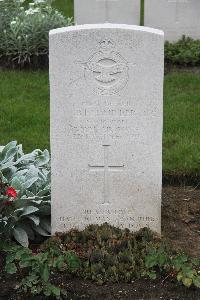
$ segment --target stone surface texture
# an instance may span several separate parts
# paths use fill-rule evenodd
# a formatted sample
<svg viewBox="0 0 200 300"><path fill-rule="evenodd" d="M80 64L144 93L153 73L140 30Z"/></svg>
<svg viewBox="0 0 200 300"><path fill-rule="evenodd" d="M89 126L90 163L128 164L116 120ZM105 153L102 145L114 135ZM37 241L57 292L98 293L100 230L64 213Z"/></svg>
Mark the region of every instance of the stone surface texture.
<svg viewBox="0 0 200 300"><path fill-rule="evenodd" d="M176 41L184 35L191 37L195 39L200 39L200 0L145 0L145 26L162 29L165 34L165 40Z"/></svg>
<svg viewBox="0 0 200 300"><path fill-rule="evenodd" d="M51 101L51 144L52 166L52 232L65 231L74 227L81 229L90 224L100 224L107 222L121 228L128 228L134 231L142 227L148 226L152 229L160 232L160 223L162 171L163 74L164 49L164 36L162 31L137 26L109 24L85 25L58 29L50 31L50 79Z"/></svg>
<svg viewBox="0 0 200 300"><path fill-rule="evenodd" d="M127 24L131 24L140 25L140 0L74 0L74 9L75 23L80 25L81 24L103 23L107 22L112 23Z"/></svg>

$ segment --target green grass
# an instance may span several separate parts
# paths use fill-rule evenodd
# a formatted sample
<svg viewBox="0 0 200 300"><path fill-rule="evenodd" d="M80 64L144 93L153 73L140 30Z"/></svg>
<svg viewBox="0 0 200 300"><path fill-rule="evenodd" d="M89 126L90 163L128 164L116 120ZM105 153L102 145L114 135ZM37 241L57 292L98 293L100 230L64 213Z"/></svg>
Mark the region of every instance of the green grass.
<svg viewBox="0 0 200 300"><path fill-rule="evenodd" d="M200 118L200 75L198 74L187 73L183 74L176 73L165 76L164 103L164 120L163 159L165 172L172 172L174 171L200 173L200 128L199 124Z"/></svg>
<svg viewBox="0 0 200 300"><path fill-rule="evenodd" d="M0 73L0 105L1 109L0 128L0 146L12 140L16 140L23 145L26 151L30 151L36 148L49 148L49 97L48 72L22 72L6 71ZM200 171L200 144L199 140L200 132L199 122L200 118L200 78L199 74L185 73L173 73L165 76L164 103L164 117L163 162L164 172L171 172L195 173Z"/></svg>
<svg viewBox="0 0 200 300"><path fill-rule="evenodd" d="M1 129L0 134L0 145L4 144L11 140L16 140L20 143L23 143L25 150L29 151L35 148L49 148L49 92L47 72L38 72L34 73L24 72L0 72L0 105L1 109L0 126Z"/></svg>
<svg viewBox="0 0 200 300"><path fill-rule="evenodd" d="M74 13L74 7L73 0L53 0L52 5L52 6L56 8L66 16L69 17L73 17ZM25 0L25 6L28 7L28 3L34 2L31 0Z"/></svg>
<svg viewBox="0 0 200 300"><path fill-rule="evenodd" d="M73 17L74 13L73 4L73 0L55 0L55 2L53 2L53 6L60 10L65 16L69 17Z"/></svg>

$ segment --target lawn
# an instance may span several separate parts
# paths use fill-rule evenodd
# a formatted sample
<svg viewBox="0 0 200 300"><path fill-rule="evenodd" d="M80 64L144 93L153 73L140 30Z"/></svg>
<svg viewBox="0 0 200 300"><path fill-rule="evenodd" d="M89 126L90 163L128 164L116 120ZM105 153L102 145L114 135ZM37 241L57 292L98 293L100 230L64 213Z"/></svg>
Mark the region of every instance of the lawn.
<svg viewBox="0 0 200 300"><path fill-rule="evenodd" d="M53 2L53 6L60 10L65 16L72 17L74 15L73 8L73 0L56 0Z"/></svg>
<svg viewBox="0 0 200 300"><path fill-rule="evenodd" d="M1 130L0 143L1 145L15 139L19 142L23 144L26 151L30 151L36 148L49 148L49 96L48 71L40 72L22 72L6 71L0 73L0 99L1 113L0 126ZM199 140L200 132L199 126L200 112L200 78L199 74L185 73L172 73L165 76L164 101L164 123L163 154L163 167L165 172L197 173L200 169L200 144Z"/></svg>
<svg viewBox="0 0 200 300"><path fill-rule="evenodd" d="M164 100L164 123L163 154L164 171L170 172L177 171L188 173L189 172L200 173L200 128L199 124L200 116L200 74L184 73L183 74L175 73L174 74L170 74L165 77Z"/></svg>

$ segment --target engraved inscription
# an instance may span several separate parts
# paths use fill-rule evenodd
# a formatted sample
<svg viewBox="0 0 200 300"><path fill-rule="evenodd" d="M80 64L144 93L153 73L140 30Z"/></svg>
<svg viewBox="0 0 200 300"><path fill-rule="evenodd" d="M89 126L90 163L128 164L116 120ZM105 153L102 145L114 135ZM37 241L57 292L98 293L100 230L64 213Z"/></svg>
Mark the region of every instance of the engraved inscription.
<svg viewBox="0 0 200 300"><path fill-rule="evenodd" d="M103 165L98 166L96 165L88 165L91 172L92 171L103 171L104 173L104 185L103 196L104 200L103 200L102 204L109 204L109 182L109 171L122 171L124 167L124 165L116 165L114 166L109 164L109 155L108 148L111 146L109 145L103 145L104 151L104 161Z"/></svg>
<svg viewBox="0 0 200 300"><path fill-rule="evenodd" d="M108 40L103 40L105 41L100 42L100 51L92 55L87 62L83 64L85 71L85 79L89 86L91 86L94 92L100 95L110 95L118 93L122 89L126 86L128 79L128 64L124 58L114 49L114 45L112 41Z"/></svg>
<svg viewBox="0 0 200 300"><path fill-rule="evenodd" d="M136 230L142 227L148 227L157 222L158 218L153 216L145 215L136 215L136 214L133 208L131 209L124 208L118 209L107 208L103 207L105 208L100 208L92 210L93 209L85 209L81 211L81 216L82 220L81 224L80 223L80 219L75 216L62 216L58 217L58 221L63 227L63 229L76 228L80 225L82 226L83 224L83 227L87 226L91 224L101 224L107 222L111 223L115 226L119 227L123 229L128 228L131 230Z"/></svg>

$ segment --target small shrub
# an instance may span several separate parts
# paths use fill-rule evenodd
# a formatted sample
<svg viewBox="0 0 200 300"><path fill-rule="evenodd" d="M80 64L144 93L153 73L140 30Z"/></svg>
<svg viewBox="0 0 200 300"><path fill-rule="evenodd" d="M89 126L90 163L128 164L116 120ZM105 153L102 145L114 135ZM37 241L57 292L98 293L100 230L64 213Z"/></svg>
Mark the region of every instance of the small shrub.
<svg viewBox="0 0 200 300"><path fill-rule="evenodd" d="M42 151L37 149L28 154L23 154L22 145L17 145L17 142L14 141L7 144L0 153L0 237L5 238L14 237L19 243L25 246L28 246L28 239L34 240L36 236L49 236L51 228L50 227L50 162L49 152L46 150ZM13 193L8 194L8 186L16 191L16 195L12 194Z"/></svg>
<svg viewBox="0 0 200 300"><path fill-rule="evenodd" d="M24 0L2 0L0 3L0 57L2 64L10 66L20 66L22 67L26 65L38 66L48 62L48 36L49 30L60 27L71 25L73 21L69 18L66 20L64 16L51 6L51 0L34 0L34 2L29 4L29 9L24 8L23 4Z"/></svg>
<svg viewBox="0 0 200 300"><path fill-rule="evenodd" d="M165 45L165 63L168 64L183 66L199 66L200 64L200 40L194 40L188 37L187 38L183 36L184 37L175 43L166 42Z"/></svg>

